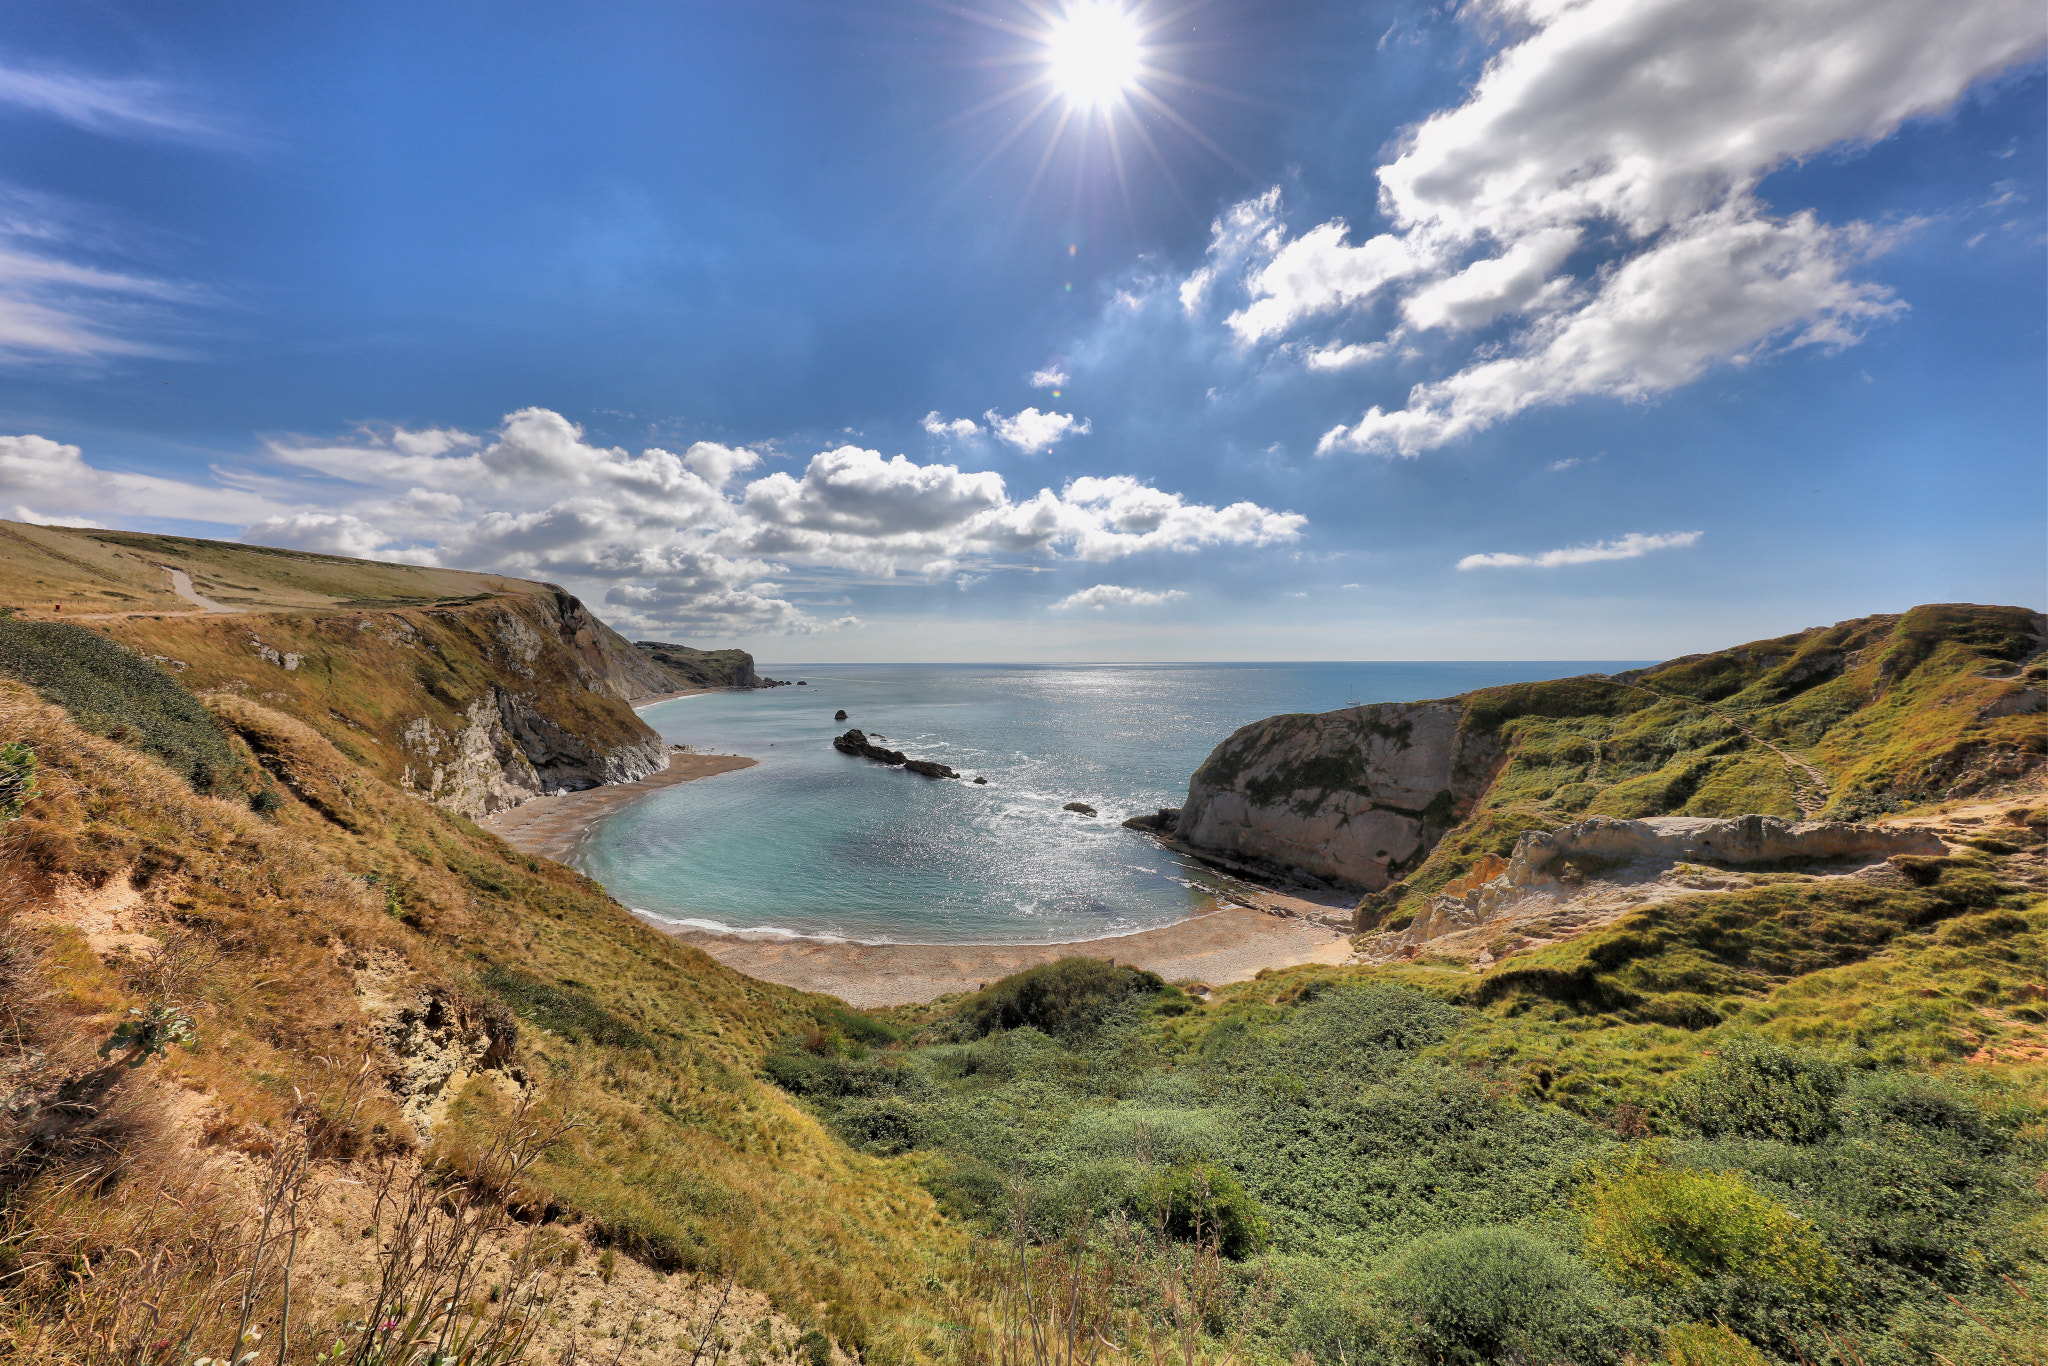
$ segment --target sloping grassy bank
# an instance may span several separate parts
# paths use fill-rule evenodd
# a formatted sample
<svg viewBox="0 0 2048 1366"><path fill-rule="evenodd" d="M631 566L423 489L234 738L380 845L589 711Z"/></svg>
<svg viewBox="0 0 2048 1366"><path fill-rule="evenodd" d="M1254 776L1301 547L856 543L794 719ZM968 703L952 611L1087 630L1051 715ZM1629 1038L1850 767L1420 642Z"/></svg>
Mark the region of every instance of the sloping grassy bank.
<svg viewBox="0 0 2048 1366"><path fill-rule="evenodd" d="M983 1228L1128 1250L1133 1225L1155 1258L1204 1227L1229 1290L1207 1310L1209 1350L1316 1362L1573 1361L1996 1362L2035 1359L2048 1324L2048 1028L2042 1027L2048 910L1998 855L1978 854L1918 870L1924 887L1847 889L1808 881L1668 903L1583 939L1476 973L1448 966L1292 970L1200 999L1136 973L1075 959L953 1003L894 1016L907 1042L815 1030L787 1039L767 1068L856 1147L921 1166L942 1205Z"/></svg>
<svg viewBox="0 0 2048 1366"><path fill-rule="evenodd" d="M726 1274L767 1293L781 1312L878 1361L923 1355L929 1276L952 1246L931 1198L901 1167L849 1150L754 1072L777 1038L814 1026L829 1003L737 976L696 951L645 928L582 876L518 853L466 821L389 787L307 726L246 697L214 698L215 738L236 764L202 795L170 769L121 743L89 734L18 683L0 682L0 731L37 752L42 790L6 834L8 950L20 965L4 1052L10 1100L0 1264L0 1331L65 1360L50 1334L96 1295L121 1295L122 1253L195 1165L261 1159L310 1113L320 1115L318 1151L339 1170L378 1153L414 1149L458 1175L522 1091L571 1130L524 1175L517 1207L660 1269ZM188 1014L198 1040L130 1069L93 1055L127 1010L166 1005ZM245 1208L222 1209L212 1224L196 1215L176 1247L229 1246ZM375 1103L346 1108L339 1097L365 1055L376 1069ZM169 987L152 945L197 946ZM458 1055L464 1065L435 1072L433 1057Z"/></svg>

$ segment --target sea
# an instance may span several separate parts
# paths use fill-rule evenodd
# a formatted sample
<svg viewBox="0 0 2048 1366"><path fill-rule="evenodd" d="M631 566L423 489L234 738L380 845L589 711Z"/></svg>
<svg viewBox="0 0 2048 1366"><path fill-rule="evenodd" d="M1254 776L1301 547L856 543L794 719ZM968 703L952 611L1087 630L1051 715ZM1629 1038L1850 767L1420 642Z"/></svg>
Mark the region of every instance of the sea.
<svg viewBox="0 0 2048 1366"><path fill-rule="evenodd" d="M649 706L640 713L668 742L758 759L753 768L659 789L602 819L584 835L570 861L642 914L686 926L772 936L924 944L1022 944L1097 939L1153 928L1214 910L1224 887L1214 875L1121 824L1124 817L1182 805L1194 769L1238 726L1280 713L1326 711L1353 704L1443 698L1484 686L1635 668L1654 661L1463 662L1105 665L939 664L774 664L760 671L804 686L692 695ZM855 726L890 749L953 766L962 780L932 780L832 749L831 738ZM1062 809L1075 801L1096 809L1094 818Z"/></svg>

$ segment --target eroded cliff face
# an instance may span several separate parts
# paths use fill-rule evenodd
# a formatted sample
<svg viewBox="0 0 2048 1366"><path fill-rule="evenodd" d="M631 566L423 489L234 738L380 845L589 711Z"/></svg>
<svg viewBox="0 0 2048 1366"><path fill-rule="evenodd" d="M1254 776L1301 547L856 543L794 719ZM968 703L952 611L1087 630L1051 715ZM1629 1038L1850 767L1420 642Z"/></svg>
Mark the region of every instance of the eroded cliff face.
<svg viewBox="0 0 2048 1366"><path fill-rule="evenodd" d="M1797 822L1753 814L1731 819L1660 817L1637 820L1597 817L1553 831L1534 831L1521 835L1508 859L1488 855L1432 898L1406 928L1406 943L1418 943L1526 914L1549 912L1620 888L1630 904L1699 888L1696 882L1668 876L1673 869L1695 864L1699 870L1781 866L1838 865L1865 867L1902 855L1938 856L1946 852L1944 841L1926 829L1823 821ZM1590 898L1580 895L1590 880L1602 884Z"/></svg>
<svg viewBox="0 0 2048 1366"><path fill-rule="evenodd" d="M530 699L495 687L467 707L462 727L450 734L422 715L405 728L402 739L409 754L400 785L475 820L538 796L607 784L631 782L660 771L668 761L665 747L656 735L599 749L536 710Z"/></svg>
<svg viewBox="0 0 2048 1366"><path fill-rule="evenodd" d="M1243 727L1218 747L1194 776L1176 829L1180 839L1191 846L1278 864L1376 892L1424 859L1442 833L1460 820L1484 788L1499 750L1497 740L1468 733L1458 701L1352 707L1326 713L1279 716Z"/></svg>
<svg viewBox="0 0 2048 1366"><path fill-rule="evenodd" d="M636 780L662 770L668 758L659 736L632 711L633 701L674 690L670 677L564 591L533 583L531 591L424 609L246 613L227 618L131 619L113 630L139 652L163 658L196 693L235 693L298 717L385 780L474 820L544 794Z"/></svg>

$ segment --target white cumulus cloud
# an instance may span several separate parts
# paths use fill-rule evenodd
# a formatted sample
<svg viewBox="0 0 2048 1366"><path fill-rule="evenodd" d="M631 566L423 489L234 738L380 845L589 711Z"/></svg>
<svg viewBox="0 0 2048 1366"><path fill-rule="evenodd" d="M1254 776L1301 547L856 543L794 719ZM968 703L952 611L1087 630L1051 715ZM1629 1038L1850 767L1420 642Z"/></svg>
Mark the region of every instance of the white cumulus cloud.
<svg viewBox="0 0 2048 1366"><path fill-rule="evenodd" d="M1033 373L1030 379L1031 386L1039 388L1062 388L1069 383L1070 377L1060 365L1053 365Z"/></svg>
<svg viewBox="0 0 2048 1366"><path fill-rule="evenodd" d="M1079 608L1091 608L1100 612L1111 606L1155 606L1184 598L1188 595L1179 589L1160 592L1144 591L1112 584L1101 584L1077 592L1049 606L1048 610L1058 611Z"/></svg>
<svg viewBox="0 0 2048 1366"><path fill-rule="evenodd" d="M945 420L937 410L932 410L922 420L923 429L931 435L943 438L963 439L979 435L982 429L969 418Z"/></svg>
<svg viewBox="0 0 2048 1366"><path fill-rule="evenodd" d="M1463 13L1511 37L1487 64L1467 99L1412 128L1378 174L1388 230L1359 240L1340 218L1293 233L1283 219L1278 189L1235 206L1217 220L1207 262L1180 285L1181 304L1192 316L1228 287L1243 298L1221 321L1243 347L1277 342L1313 326L1322 334L1285 346L1313 371L1347 370L1425 336L1449 350L1450 374L1414 387L1404 406L1330 429L1317 449L1417 454L1537 407L1595 395L1640 399L1692 381L1716 364L1744 364L1791 347L1845 347L1904 305L1854 272L1896 236L1861 223L1825 224L1811 211L1777 212L1756 194L1773 170L1819 152L1879 141L1909 119L1945 112L1976 82L2038 56L2048 44L2048 20L2035 0L1958 0L1935 11L1919 0L1475 0ZM1504 337L1471 335L1505 322L1516 330ZM1341 336L1378 320L1380 337Z"/></svg>
<svg viewBox="0 0 2048 1366"><path fill-rule="evenodd" d="M995 567L1055 559L1099 563L1147 553L1299 541L1307 518L1247 502L1205 505L1126 475L1084 477L1016 499L1000 474L845 445L815 453L802 467L744 478L762 462L757 452L697 442L680 454L652 446L637 453L591 442L582 428L550 409L511 412L493 433L367 425L341 440L272 437L265 452L285 475L215 470L212 485L99 469L78 448L35 435L0 436L0 500L42 521L183 518L241 525L250 542L326 553L494 571L557 582L606 607L627 630L686 631L696 638L832 629L852 619L818 615L806 601L843 605L846 578L909 575L970 588Z"/></svg>
<svg viewBox="0 0 2048 1366"><path fill-rule="evenodd" d="M1004 418L993 408L984 414L990 430L1001 440L1028 453L1042 452L1068 435L1087 435L1092 429L1088 420L1051 411L1041 412L1035 407L1027 407L1013 416Z"/></svg>
<svg viewBox="0 0 2048 1366"><path fill-rule="evenodd" d="M1458 561L1457 568L1463 570L1482 568L1548 568L1606 561L1633 559L1658 550L1689 547L1701 539L1702 531L1660 534L1631 533L1614 540L1549 550L1532 556L1508 553L1471 554Z"/></svg>

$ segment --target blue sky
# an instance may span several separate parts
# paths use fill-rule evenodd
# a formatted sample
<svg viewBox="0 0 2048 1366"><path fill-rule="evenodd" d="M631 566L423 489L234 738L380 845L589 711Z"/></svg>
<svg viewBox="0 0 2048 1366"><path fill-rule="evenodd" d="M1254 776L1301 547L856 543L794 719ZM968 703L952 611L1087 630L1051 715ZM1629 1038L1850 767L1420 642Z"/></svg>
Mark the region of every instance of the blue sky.
<svg viewBox="0 0 2048 1366"><path fill-rule="evenodd" d="M2041 602L2048 543L2044 15L2028 0L1481 0L1471 4L884 0L880 3L178 5L16 1L0 30L0 516L147 529L517 573L567 584L628 634L743 646L768 659L1649 658L1935 601Z"/></svg>

